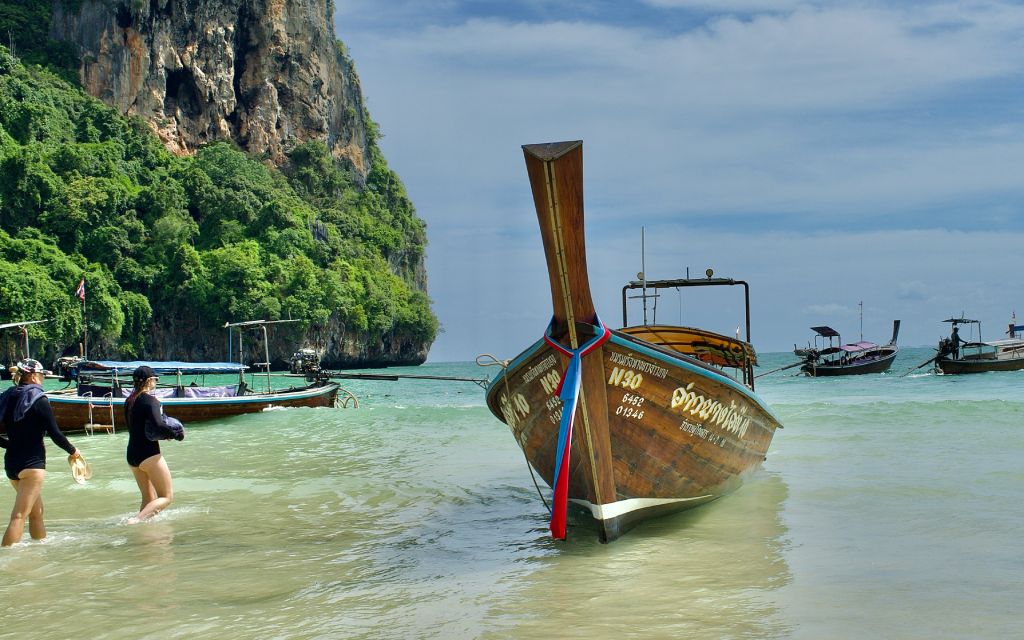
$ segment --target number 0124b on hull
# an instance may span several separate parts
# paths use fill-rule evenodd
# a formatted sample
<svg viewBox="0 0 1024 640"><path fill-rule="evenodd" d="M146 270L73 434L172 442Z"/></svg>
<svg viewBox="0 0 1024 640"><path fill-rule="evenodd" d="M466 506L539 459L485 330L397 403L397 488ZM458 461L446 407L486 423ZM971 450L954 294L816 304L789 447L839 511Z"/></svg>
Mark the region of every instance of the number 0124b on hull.
<svg viewBox="0 0 1024 640"><path fill-rule="evenodd" d="M588 510L597 523L601 540L612 541L642 519L690 508L715 499L741 485L743 477L762 463L779 421L749 388L698 360L637 339L624 332L612 331L610 339L585 361L588 369L600 374L604 390L581 398L577 422L594 418L607 423L607 447L579 435L573 438L569 472L569 500ZM533 468L549 485L554 486L555 461L562 404L556 392L568 360L541 340L521 354L490 384L486 398L491 411L509 426ZM610 483L602 493L613 498L603 502L595 488ZM610 474L602 474L602 467L610 467Z"/></svg>

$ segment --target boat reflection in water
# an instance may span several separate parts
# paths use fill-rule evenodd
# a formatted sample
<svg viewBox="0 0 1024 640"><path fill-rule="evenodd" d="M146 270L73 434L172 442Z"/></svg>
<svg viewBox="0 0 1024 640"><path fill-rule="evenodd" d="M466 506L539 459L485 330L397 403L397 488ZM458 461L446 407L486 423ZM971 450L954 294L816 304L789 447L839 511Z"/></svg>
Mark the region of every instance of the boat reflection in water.
<svg viewBox="0 0 1024 640"><path fill-rule="evenodd" d="M595 538L585 538L573 544L572 553L552 553L546 544L516 550L523 558L514 579L502 581L510 591L489 608L490 618L511 620L504 637L529 638L558 637L571 628L573 637L743 638L792 638L792 625L779 603L793 579L793 570L786 558L790 532L782 516L790 489L780 475L760 470L742 491L707 506L646 522L617 545L614 553L602 553ZM579 526L586 527L590 524L581 519Z"/></svg>

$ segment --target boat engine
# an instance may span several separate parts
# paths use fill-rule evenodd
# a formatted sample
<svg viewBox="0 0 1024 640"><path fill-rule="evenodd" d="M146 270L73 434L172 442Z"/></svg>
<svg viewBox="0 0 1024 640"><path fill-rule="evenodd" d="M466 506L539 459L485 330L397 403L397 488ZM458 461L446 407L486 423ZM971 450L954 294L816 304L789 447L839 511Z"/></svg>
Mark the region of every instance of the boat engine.
<svg viewBox="0 0 1024 640"><path fill-rule="evenodd" d="M71 373L76 370L77 364L86 360L79 356L64 356L57 359L53 367L54 374L58 376L60 380L66 382L70 381L75 377Z"/></svg>
<svg viewBox="0 0 1024 640"><path fill-rule="evenodd" d="M289 363L289 372L295 374L303 374L309 377L316 377L320 370L320 360L319 356L315 350L310 348L302 348L291 356Z"/></svg>

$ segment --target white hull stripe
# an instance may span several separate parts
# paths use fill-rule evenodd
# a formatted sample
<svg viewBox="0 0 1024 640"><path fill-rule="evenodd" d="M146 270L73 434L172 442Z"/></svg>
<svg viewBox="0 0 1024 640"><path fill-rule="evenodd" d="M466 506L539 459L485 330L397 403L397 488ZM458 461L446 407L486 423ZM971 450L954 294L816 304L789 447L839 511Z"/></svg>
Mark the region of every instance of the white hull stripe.
<svg viewBox="0 0 1024 640"><path fill-rule="evenodd" d="M668 498L664 499L650 498L644 498L628 499L600 505L596 505L581 499L570 499L575 503L589 509L596 520L610 520L638 510L670 504L700 501L705 501L714 497L711 493L707 495L688 498Z"/></svg>

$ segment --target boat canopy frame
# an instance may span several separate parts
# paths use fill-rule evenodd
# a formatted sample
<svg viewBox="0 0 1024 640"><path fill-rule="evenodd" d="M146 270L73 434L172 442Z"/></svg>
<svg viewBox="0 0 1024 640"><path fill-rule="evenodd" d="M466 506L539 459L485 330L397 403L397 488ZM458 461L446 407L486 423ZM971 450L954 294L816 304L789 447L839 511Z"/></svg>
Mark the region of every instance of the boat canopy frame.
<svg viewBox="0 0 1024 640"><path fill-rule="evenodd" d="M238 348L239 364L242 364L244 357L244 350L243 341L244 329L262 329L265 361L254 363L255 367L264 367L267 392L272 390L269 349L269 340L266 326L273 324L282 324L300 322L305 322L305 319L283 319L281 320L255 320L236 322L226 322L223 328L228 329L228 338L229 360L233 355L233 330L238 329ZM240 381L243 375L240 371Z"/></svg>
<svg viewBox="0 0 1024 640"><path fill-rule="evenodd" d="M31 358L29 339L28 326L50 322L52 319L44 319L42 320L22 321L0 324L0 331L15 328L21 332L24 342L24 358Z"/></svg>
<svg viewBox="0 0 1024 640"><path fill-rule="evenodd" d="M959 325L976 325L977 331L977 340L973 342L982 343L984 342L981 333L981 323L979 320L969 319L961 317L962 318L949 318L942 321L944 323L951 323L951 330Z"/></svg>
<svg viewBox="0 0 1024 640"><path fill-rule="evenodd" d="M707 277L705 278L688 278L657 280L647 280L631 281L622 288L623 327L628 327L627 293L632 290L642 289L646 305L647 289L659 290L692 287L721 286L742 286L744 293L745 327L745 342L750 343L750 329L751 325L750 316L750 308L749 285L746 281L729 278L721 278Z"/></svg>

